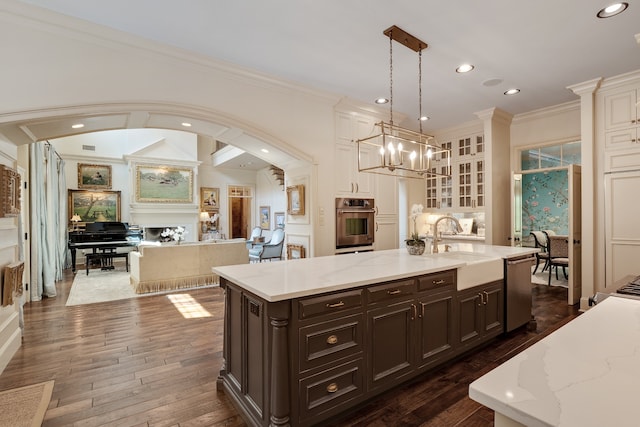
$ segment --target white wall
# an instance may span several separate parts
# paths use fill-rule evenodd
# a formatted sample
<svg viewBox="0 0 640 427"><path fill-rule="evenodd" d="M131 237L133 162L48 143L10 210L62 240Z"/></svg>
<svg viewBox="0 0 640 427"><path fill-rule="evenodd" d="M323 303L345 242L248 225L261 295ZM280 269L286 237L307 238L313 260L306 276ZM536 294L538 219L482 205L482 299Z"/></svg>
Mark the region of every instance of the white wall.
<svg viewBox="0 0 640 427"><path fill-rule="evenodd" d="M21 344L21 331L19 325L19 313L23 299L18 299L14 304L6 306L0 306L0 372L2 372L20 346ZM4 267L19 260L19 256L18 239L20 238L18 227L18 217L5 217L0 219L0 273L3 272ZM17 147L5 140L0 135L0 163L16 171L17 163ZM3 274L0 274L0 289L4 284L4 279Z"/></svg>
<svg viewBox="0 0 640 427"><path fill-rule="evenodd" d="M12 101L0 103L0 123L22 120L42 119L50 115L68 113L63 107L87 106L88 110L104 105L107 109L116 104L155 103L166 105L170 103L199 112L201 120L224 119L267 139L271 143L285 149L293 147L313 157L319 163L317 178L324 183L314 204L332 211L334 192L331 160L333 156L333 106L338 103L340 96L293 85L179 50L136 39L105 28L84 25L76 20L15 2L4 2L0 9L0 38L7 40L20 40L19 48L13 53L15 60L11 67L0 67L0 81L11 81L2 99ZM318 250L330 254L333 250L333 237L328 233L319 233ZM308 222L306 232L310 235L313 225ZM307 171L310 178L316 176Z"/></svg>

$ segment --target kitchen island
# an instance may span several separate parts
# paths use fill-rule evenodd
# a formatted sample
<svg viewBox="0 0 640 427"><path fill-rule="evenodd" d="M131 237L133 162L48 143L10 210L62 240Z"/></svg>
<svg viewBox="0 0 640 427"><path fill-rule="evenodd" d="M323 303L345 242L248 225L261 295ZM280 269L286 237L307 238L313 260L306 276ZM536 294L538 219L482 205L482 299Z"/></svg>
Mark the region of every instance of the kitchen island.
<svg viewBox="0 0 640 427"><path fill-rule="evenodd" d="M609 297L561 328L472 383L469 388L470 397L495 411L495 426L577 426L586 427L617 426L638 426L640 422L636 410L640 372L640 300L617 297Z"/></svg>
<svg viewBox="0 0 640 427"><path fill-rule="evenodd" d="M453 245L452 252L411 256L403 249L214 268L213 272L221 277L221 285L225 290L224 365L220 372L218 387L223 389L250 425L313 425L348 410L461 354L471 350L504 332L505 302L504 264L509 260L533 254L536 249L467 244Z"/></svg>

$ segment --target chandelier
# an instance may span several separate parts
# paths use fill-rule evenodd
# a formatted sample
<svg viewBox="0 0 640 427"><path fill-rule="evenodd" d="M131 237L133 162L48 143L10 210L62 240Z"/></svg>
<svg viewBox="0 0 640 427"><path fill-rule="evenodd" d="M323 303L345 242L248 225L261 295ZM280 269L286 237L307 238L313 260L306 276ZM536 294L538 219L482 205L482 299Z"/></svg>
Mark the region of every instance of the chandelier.
<svg viewBox="0 0 640 427"><path fill-rule="evenodd" d="M390 119L388 123L383 121L374 124L379 133L356 141L358 149L358 171L419 179L431 176L451 176L451 154L449 150L443 148L436 144L434 136L422 133L422 51L429 46L420 40L394 25L383 32L389 39L390 111ZM393 44L394 40L418 53L419 132L397 126L393 122Z"/></svg>

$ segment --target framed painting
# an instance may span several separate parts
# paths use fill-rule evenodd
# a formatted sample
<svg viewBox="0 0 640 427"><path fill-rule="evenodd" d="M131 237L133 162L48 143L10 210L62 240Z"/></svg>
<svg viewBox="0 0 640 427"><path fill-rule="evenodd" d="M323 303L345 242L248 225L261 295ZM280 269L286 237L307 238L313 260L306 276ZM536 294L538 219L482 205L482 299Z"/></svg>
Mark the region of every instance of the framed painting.
<svg viewBox="0 0 640 427"><path fill-rule="evenodd" d="M12 169L3 165L0 165L0 217L14 217L19 215L20 211L20 205L21 183L20 175Z"/></svg>
<svg viewBox="0 0 640 427"><path fill-rule="evenodd" d="M83 222L121 221L121 191L100 191L78 190L68 190L68 223L74 215L78 215Z"/></svg>
<svg viewBox="0 0 640 427"><path fill-rule="evenodd" d="M259 209L259 221L260 227L264 230L269 230L270 228L270 207L268 206L261 206Z"/></svg>
<svg viewBox="0 0 640 427"><path fill-rule="evenodd" d="M78 189L104 189L108 190L112 188L112 169L111 165L85 164L78 163Z"/></svg>
<svg viewBox="0 0 640 427"><path fill-rule="evenodd" d="M275 228L280 228L284 229L285 227L285 213L283 212L275 212L274 214Z"/></svg>
<svg viewBox="0 0 640 427"><path fill-rule="evenodd" d="M296 259L305 258L305 250L304 246L297 244L287 244L287 259Z"/></svg>
<svg viewBox="0 0 640 427"><path fill-rule="evenodd" d="M212 212L217 212L219 208L219 188L200 187L200 195L201 211Z"/></svg>
<svg viewBox="0 0 640 427"><path fill-rule="evenodd" d="M169 166L151 165L136 165L136 194L135 201L144 203L148 202L152 203L156 202L169 203L193 203L193 169Z"/></svg>
<svg viewBox="0 0 640 427"><path fill-rule="evenodd" d="M304 215L305 211L304 185L296 185L287 187L287 213L290 215Z"/></svg>

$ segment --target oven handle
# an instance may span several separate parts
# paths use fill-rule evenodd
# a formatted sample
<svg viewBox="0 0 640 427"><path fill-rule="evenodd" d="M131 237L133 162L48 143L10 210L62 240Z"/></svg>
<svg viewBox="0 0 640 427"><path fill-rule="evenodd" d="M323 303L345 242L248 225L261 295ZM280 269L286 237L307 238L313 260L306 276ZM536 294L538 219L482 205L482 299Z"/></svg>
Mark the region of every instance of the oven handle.
<svg viewBox="0 0 640 427"><path fill-rule="evenodd" d="M337 213L339 214L348 213L375 213L375 210L373 209L337 209Z"/></svg>

